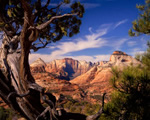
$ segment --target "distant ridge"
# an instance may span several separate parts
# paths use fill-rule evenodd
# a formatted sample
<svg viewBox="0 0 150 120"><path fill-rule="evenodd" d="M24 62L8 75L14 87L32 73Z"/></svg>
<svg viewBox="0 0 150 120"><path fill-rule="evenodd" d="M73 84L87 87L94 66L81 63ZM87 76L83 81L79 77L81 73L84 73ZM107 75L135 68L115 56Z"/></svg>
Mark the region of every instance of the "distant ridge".
<svg viewBox="0 0 150 120"><path fill-rule="evenodd" d="M85 73L81 75L70 81L73 84L77 84L81 87L92 93L95 91L97 91L97 95L99 91L100 92L102 93L107 91L108 93L112 90L110 85L109 81L112 76L111 68L116 66L117 67L121 70L122 69L125 67L133 65L133 66L137 66L137 65L141 64L141 63L132 57L121 51L114 51L112 55L110 56L110 60L108 61L103 61L99 62L99 65L95 66Z"/></svg>
<svg viewBox="0 0 150 120"><path fill-rule="evenodd" d="M45 69L46 63L40 58L38 58L38 59L31 64L30 63L30 68L32 73L37 73L46 72Z"/></svg>
<svg viewBox="0 0 150 120"><path fill-rule="evenodd" d="M39 58L30 65L31 67L31 71L32 73L47 72L55 74L62 79L69 80L74 78L86 72L93 67L93 64L91 62L81 61L75 60L71 58L67 58L54 60L50 62L47 64L40 58Z"/></svg>
<svg viewBox="0 0 150 120"><path fill-rule="evenodd" d="M107 92L108 97L109 95L113 90L111 86L109 81L112 76L111 68L115 66L117 66L120 70L126 67L131 65L136 66L140 64L142 64L141 63L132 57L125 53L121 51L114 51L110 57L110 61L100 61L94 64L90 62L82 61L75 60L71 58L66 58L58 60L51 61L51 62L47 64L41 59L36 60L36 61L31 64L31 70L34 77L37 83L49 90L53 91L58 95L62 94L71 96L75 99L82 100L84 95L87 101L94 102L92 101L97 102L97 97L102 95L102 93Z"/></svg>
<svg viewBox="0 0 150 120"><path fill-rule="evenodd" d="M106 67L119 66L121 68L131 65L131 64L135 66L141 63L135 59L131 56L130 56L124 52L120 51L114 51L110 57L110 60L108 61L100 61L96 63L88 62L87 62L83 60L81 61L75 60L71 58L67 58L54 60L46 64L41 58L39 58L30 65L31 67L31 72L36 73L43 72L47 72L55 74L62 79L69 80L71 80L87 72L92 68L95 66L102 67Z"/></svg>

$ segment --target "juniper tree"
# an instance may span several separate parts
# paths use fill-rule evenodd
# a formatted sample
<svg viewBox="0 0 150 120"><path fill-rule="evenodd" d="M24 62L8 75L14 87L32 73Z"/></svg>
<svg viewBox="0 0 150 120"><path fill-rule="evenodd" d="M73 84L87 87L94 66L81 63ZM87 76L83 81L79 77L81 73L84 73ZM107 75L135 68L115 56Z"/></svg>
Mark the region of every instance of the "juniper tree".
<svg viewBox="0 0 150 120"><path fill-rule="evenodd" d="M81 19L84 13L84 9L83 5L79 2L75 2L73 3L68 0L64 0L54 1L58 4L52 4L52 0L0 0L0 30L3 34L2 39L2 47L0 53L1 67L4 68L0 70L0 95L3 100L12 108L26 118L31 120L40 119L40 120L45 119L45 120L49 119L53 120L54 119L59 119L63 120L72 119L83 119L93 120L97 118L100 114L99 112L96 116L91 116L87 117L86 115L69 113L63 111L61 116L55 108L56 98L50 93L45 92L43 88L35 83L35 81L31 74L30 70L29 61L29 54L31 50L36 51L42 48L45 48L49 43L59 41L63 36L67 36L71 37L76 34L79 33L79 29L81 24ZM46 109L41 103L42 99L48 105ZM69 8L65 9L64 8L65 5L70 6Z"/></svg>

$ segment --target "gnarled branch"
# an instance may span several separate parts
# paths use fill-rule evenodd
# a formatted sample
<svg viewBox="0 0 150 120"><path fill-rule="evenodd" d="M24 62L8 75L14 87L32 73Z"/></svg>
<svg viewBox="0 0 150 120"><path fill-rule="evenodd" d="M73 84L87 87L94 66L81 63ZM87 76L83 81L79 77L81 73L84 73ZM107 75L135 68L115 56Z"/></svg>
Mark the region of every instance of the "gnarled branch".
<svg viewBox="0 0 150 120"><path fill-rule="evenodd" d="M78 15L78 13L75 13L71 14L67 14L56 16L50 17L52 18L48 21L36 27L36 29L41 30L47 27L53 20L58 19L65 17L73 16ZM32 27L28 28L31 29L32 29Z"/></svg>
<svg viewBox="0 0 150 120"><path fill-rule="evenodd" d="M33 51L35 52L42 48L45 48L49 42L45 42L42 46L38 47L37 47L34 45L31 46L31 49L35 50Z"/></svg>

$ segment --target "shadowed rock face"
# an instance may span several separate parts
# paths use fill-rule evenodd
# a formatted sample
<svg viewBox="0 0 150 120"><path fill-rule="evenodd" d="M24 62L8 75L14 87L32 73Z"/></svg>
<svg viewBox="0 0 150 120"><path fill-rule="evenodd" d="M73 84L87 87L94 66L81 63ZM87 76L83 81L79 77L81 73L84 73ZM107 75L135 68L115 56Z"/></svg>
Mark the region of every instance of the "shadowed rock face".
<svg viewBox="0 0 150 120"><path fill-rule="evenodd" d="M109 94L113 90L109 82L112 76L111 69L112 67L117 66L120 70L127 66L133 65L134 66L141 64L140 62L123 52L119 51L115 51L110 57L110 61L101 61L95 64L89 63L91 62L72 60L74 59L69 58L65 58L60 60L55 60L47 64L43 63L41 59L39 59L32 64L31 63L31 68L31 69L35 71L37 70L44 71L41 73L37 72L33 73L36 82L42 86L50 89L58 94L63 93L61 94L71 95L73 98L81 100L81 99L84 94L89 101L93 101L93 100L90 96L94 97L103 93L106 92ZM64 81L69 79L73 79L69 81ZM33 67L35 67L35 69L32 68ZM64 79L66 80L61 80Z"/></svg>
<svg viewBox="0 0 150 120"><path fill-rule="evenodd" d="M47 64L46 68L45 68L47 72L54 73L54 72L58 74L68 74L69 79L72 79L86 72L93 66L91 62L81 61L74 60L71 58L65 58L61 60L55 60Z"/></svg>
<svg viewBox="0 0 150 120"><path fill-rule="evenodd" d="M81 75L70 81L73 84L78 84L80 87L85 88L86 88L86 90L92 93L94 92L95 94L99 92L104 93L102 92L106 92L108 93L112 91L111 85L110 85L109 81L111 78L112 77L111 68L116 66L117 67L121 70L125 67L129 66L131 65L136 66L140 64L142 64L141 63L132 57L123 52L119 51L115 51L110 57L110 60L108 61L102 61L96 66L95 66L89 70L89 71Z"/></svg>
<svg viewBox="0 0 150 120"><path fill-rule="evenodd" d="M110 61L101 61L96 64L93 64L89 62L84 61L80 61L74 60L70 58L66 58L59 60L55 60L47 64L41 59L40 58L31 64L31 71L37 83L44 87L48 89L57 96L59 96L59 94L69 95L73 97L75 99L82 100L84 95L85 97L84 99L88 100L90 102L97 102L96 100L91 97L91 96L95 96L100 95L105 92L109 93L113 90L109 82L109 81L112 76L111 69L114 65L121 69L132 64L134 66L141 64L140 62L123 52L119 51L115 51L110 57ZM69 78L74 78L73 80L67 81L65 81L71 79ZM61 80L64 79L66 80Z"/></svg>
<svg viewBox="0 0 150 120"><path fill-rule="evenodd" d="M66 58L58 60L51 61L51 62L47 64L40 58L38 59L30 65L31 69L31 72L34 73L41 73L46 72L54 74L59 78L61 79L70 80L86 72L93 67L93 64L90 62L74 60L71 58Z"/></svg>

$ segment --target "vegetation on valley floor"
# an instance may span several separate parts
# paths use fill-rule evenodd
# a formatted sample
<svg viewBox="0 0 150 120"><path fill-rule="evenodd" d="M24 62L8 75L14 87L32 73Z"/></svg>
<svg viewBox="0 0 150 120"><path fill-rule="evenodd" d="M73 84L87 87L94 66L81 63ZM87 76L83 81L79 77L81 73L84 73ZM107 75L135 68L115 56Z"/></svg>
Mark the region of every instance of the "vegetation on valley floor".
<svg viewBox="0 0 150 120"><path fill-rule="evenodd" d="M133 67L129 67L125 68L121 73L117 69L113 69L114 76L112 79L112 84L115 90L111 96L111 101L107 103L101 111L102 115L99 119L102 120L120 120L118 119L127 120L150 120L149 112L150 114L150 45L148 42L148 48L146 52L141 56L137 58L142 62L143 66ZM44 107L40 103L39 93L41 92L39 87L38 91L34 89L34 80L31 75L29 70L28 57L30 49L31 48L35 50L35 52L37 49L34 43L32 47L30 43L34 42L37 37L32 35L36 32L36 29L41 30L43 25L39 27L39 25L36 27L32 27L33 22L29 14L26 13L32 12L28 2L24 0L19 1L15 0L15 4L11 1L13 5L17 4L17 6L10 5L13 7L19 7L18 9L22 9L25 13L25 21L21 20L24 14L20 14L21 15L19 23L17 18L16 24L24 25L25 26L22 31L21 36L21 40L20 40L22 48L24 48L21 53L21 73L20 75L22 79L17 81L20 89L22 90L18 91L17 90L18 89L14 84L13 88L7 84L7 81L10 80L10 76L5 76L1 72L1 87L0 89L3 97L7 103L10 103L14 109L21 113L25 111L22 115L29 119L33 120L39 117L39 113L43 113ZM146 4L137 6L137 7L141 12L139 19L133 22L133 32L131 29L129 32L131 36L143 34L149 34L150 32L149 28L150 22L149 18L150 16L150 0L146 0ZM96 104L97 105L91 105L90 103L82 102L77 102L69 101L63 105L65 109L73 113L81 113L80 115L85 118L89 115L96 113L99 110L100 106ZM5 8L6 4L9 5L7 0L2 4L0 4L2 6L0 17L4 19L2 19L0 19L1 25L1 30L5 29L7 37L13 38L15 36L8 35L13 26L10 27L11 23L6 26L4 20L11 20L12 16L16 21L16 15L8 9L7 12L1 12ZM48 37L43 30L39 37L50 39L49 37L51 35L54 42L61 39L63 35L67 35L67 27L64 26L65 24L60 23L61 26L60 29L54 30L57 34L52 34L51 30ZM75 14L79 9L80 13L73 15L78 15L78 17L82 17L83 12L84 14L84 9L80 3L75 3L72 7ZM5 109L0 107L0 115L1 119L11 119L11 111ZM77 25L78 29L82 21L75 18ZM79 32L73 29L72 33L69 33L69 37ZM14 88L16 88L17 93L24 93L22 94L15 94L15 96L11 96L14 92ZM70 23L74 25L72 19L72 15L70 18L71 19ZM46 14L46 19L52 18ZM29 88L31 93L26 95ZM10 98L9 102L6 96L10 96ZM44 21L37 21L37 25L38 24ZM32 105L32 110L27 106ZM39 7L38 5L36 3L34 7ZM54 22L55 26L59 20ZM50 102L45 98L43 99L47 102ZM23 4L23 9L19 6ZM8 16L3 14L8 12ZM16 101L16 97L20 100L20 101ZM44 119L48 119L50 114ZM16 14L20 13L22 11L18 11ZM27 85L31 82L31 86ZM25 99L21 99L23 95ZM21 100L22 104L18 104ZM47 29L50 30L50 25ZM24 62L27 67L23 65ZM62 28L63 25L66 29ZM21 85L22 81L24 86ZM23 103L24 107L20 106L22 105ZM64 116L59 117L58 115L59 119ZM23 37L26 36L26 39ZM65 2L69 2L65 0ZM36 112L33 111L36 110Z"/></svg>

